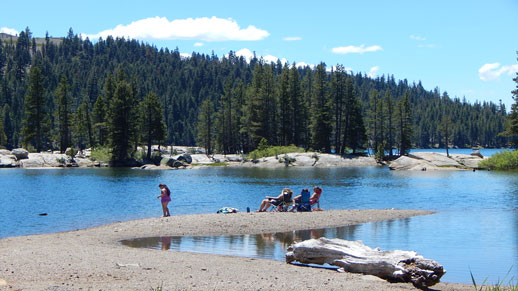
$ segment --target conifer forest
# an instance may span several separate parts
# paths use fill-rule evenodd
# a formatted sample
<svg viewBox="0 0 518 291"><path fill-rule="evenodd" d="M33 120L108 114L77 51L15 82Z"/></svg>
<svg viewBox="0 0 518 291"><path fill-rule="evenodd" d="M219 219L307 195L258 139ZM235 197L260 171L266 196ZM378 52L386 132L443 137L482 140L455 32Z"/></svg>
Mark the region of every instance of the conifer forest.
<svg viewBox="0 0 518 291"><path fill-rule="evenodd" d="M137 146L148 146L152 144L202 146L210 153L248 153L262 144L283 146L292 145L316 151L344 154L372 150L405 153L412 148L457 147L505 147L508 140L498 134L504 131L507 114L505 105L488 102L470 103L458 97L452 97L438 89L426 89L420 84L389 76L370 78L364 74L346 71L344 65L321 63L314 67L298 67L294 64L268 63L258 57L248 61L231 51L225 56L208 55L193 53L189 57L181 56L178 49L159 48L139 41L112 37L93 41L81 38L70 29L65 38L33 38L28 27L16 37L3 34L0 40L0 148L26 147L36 151L109 147L119 161L129 157Z"/></svg>

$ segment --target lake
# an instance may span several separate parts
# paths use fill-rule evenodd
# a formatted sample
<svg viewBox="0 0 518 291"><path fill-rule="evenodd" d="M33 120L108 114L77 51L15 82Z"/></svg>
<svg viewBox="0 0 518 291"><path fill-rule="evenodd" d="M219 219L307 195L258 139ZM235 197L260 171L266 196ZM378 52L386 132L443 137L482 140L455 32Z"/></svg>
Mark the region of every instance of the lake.
<svg viewBox="0 0 518 291"><path fill-rule="evenodd" d="M214 213L223 206L235 207L245 212L247 206L255 211L264 195L277 195L283 187L291 187L297 193L303 188L319 184L324 189L320 206L325 209L353 209L392 208L434 210L437 214L400 220L371 223L355 226L348 239L363 240L367 245L388 250L395 249L413 250L442 264L448 272L442 279L447 282L471 283L470 270L481 283L487 277L490 283L503 278L511 268L509 278L518 278L518 176L516 172L507 173L491 171L399 172L390 171L385 167L314 169L293 168L264 169L218 167L190 170L148 171L125 169L6 169L0 170L0 237L14 236L71 230L131 219L162 216L159 200L155 198L159 194L158 183L166 183L171 187L173 198L171 210L173 215L200 213ZM331 229L325 234L331 236L338 231Z"/></svg>

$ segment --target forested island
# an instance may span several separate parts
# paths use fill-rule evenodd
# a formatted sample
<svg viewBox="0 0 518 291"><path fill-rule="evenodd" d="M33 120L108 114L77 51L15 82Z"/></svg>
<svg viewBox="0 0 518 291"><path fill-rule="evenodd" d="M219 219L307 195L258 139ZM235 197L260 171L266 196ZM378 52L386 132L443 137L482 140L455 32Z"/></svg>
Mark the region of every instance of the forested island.
<svg viewBox="0 0 518 291"><path fill-rule="evenodd" d="M438 89L426 90L421 83L409 83L406 79L396 81L395 76L368 77L364 74L347 72L343 65L329 66L323 62L315 67L298 67L294 64L268 63L259 57L248 61L232 52L222 57L193 53L189 56L182 56L178 49L159 48L136 40L110 37L93 41L81 38L70 29L67 36L62 38L33 38L28 27L17 36L0 34L0 148L12 149L24 146L31 151L59 150L63 153L67 149L106 148L110 150L113 162L131 159L138 146L148 146L147 158L151 158L151 144L201 146L209 153L249 153L259 147L293 145L309 151L343 154L361 152L368 148L381 155L406 154L410 148L457 147L506 147L510 138L499 134L505 131L510 116L503 103L477 102L473 104Z"/></svg>

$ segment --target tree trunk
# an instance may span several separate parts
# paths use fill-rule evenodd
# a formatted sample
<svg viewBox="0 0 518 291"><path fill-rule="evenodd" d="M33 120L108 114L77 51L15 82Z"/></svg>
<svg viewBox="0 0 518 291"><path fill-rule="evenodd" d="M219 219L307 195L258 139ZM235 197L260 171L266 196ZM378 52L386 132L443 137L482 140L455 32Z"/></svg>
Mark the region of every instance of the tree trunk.
<svg viewBox="0 0 518 291"><path fill-rule="evenodd" d="M377 248L373 249L365 245L360 241L350 241L339 239L328 239L323 237L318 239L313 239L294 244L289 247L286 256L286 262L289 263L295 261L306 264L328 264L338 266L348 272L372 275L382 278L391 282L411 282L416 288L423 288L434 285L439 282L445 271L441 265L432 260L424 258L413 251L405 251L399 250L387 251L383 251Z"/></svg>

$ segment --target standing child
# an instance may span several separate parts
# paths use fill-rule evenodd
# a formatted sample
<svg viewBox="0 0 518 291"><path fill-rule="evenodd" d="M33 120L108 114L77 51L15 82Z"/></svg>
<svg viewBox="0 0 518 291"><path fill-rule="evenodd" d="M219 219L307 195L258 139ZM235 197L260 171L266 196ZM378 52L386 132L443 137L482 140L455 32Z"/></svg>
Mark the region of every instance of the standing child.
<svg viewBox="0 0 518 291"><path fill-rule="evenodd" d="M171 199L170 195L171 193L168 187L164 184L159 184L159 188L161 189L161 194L156 198L161 198L161 202L163 211L163 216L166 217L170 216L170 213L168 207L167 208L169 201L170 203Z"/></svg>

